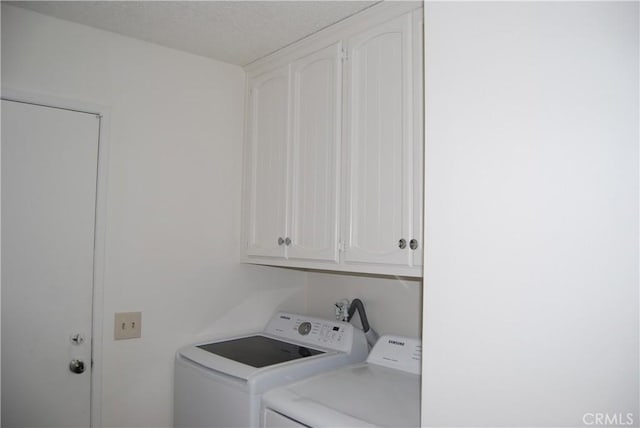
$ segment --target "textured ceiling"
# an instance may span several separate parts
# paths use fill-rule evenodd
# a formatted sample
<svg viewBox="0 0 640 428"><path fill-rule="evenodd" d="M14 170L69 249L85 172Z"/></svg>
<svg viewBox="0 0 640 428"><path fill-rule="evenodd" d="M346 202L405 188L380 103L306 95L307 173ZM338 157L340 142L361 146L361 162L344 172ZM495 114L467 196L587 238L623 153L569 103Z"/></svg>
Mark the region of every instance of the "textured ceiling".
<svg viewBox="0 0 640 428"><path fill-rule="evenodd" d="M60 18L219 60L239 65L245 65L372 5L374 1L228 1L27 1L9 2L10 4Z"/></svg>

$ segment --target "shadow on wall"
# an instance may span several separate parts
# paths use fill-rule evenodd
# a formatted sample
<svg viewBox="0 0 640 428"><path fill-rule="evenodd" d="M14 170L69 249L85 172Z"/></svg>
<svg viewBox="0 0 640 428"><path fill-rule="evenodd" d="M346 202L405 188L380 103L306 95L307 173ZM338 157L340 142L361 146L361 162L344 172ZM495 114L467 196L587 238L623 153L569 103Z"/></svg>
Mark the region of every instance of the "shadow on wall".
<svg viewBox="0 0 640 428"><path fill-rule="evenodd" d="M422 279L417 278L343 273L309 272L307 283L307 314L330 319L334 319L335 313L335 303L345 298L351 301L355 298L359 298L364 304L370 325L379 334L395 334L417 338L421 337L422 303ZM359 316L354 316L353 324L361 328Z"/></svg>
<svg viewBox="0 0 640 428"><path fill-rule="evenodd" d="M218 337L244 334L263 329L276 311L300 312L300 308L304 308L304 301L305 293L303 288L288 288L254 292L237 305L229 309L217 319L201 328L196 335L196 341Z"/></svg>

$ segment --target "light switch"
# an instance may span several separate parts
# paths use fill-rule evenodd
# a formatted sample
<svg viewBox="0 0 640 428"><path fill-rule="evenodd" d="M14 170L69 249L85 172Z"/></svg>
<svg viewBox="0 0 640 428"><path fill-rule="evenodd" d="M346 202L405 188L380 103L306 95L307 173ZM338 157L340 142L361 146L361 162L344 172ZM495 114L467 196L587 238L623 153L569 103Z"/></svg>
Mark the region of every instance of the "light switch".
<svg viewBox="0 0 640 428"><path fill-rule="evenodd" d="M124 312L124 313L115 313L114 332L114 340L141 338L141 312Z"/></svg>

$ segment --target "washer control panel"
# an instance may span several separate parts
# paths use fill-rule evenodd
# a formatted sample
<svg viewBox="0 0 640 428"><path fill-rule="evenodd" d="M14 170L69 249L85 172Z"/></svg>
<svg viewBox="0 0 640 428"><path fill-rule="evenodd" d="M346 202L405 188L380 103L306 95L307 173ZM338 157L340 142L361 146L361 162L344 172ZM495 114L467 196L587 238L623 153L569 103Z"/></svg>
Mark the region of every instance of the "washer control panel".
<svg viewBox="0 0 640 428"><path fill-rule="evenodd" d="M298 331L301 335L305 335L309 334L312 328L312 324L310 322L306 321L304 322L302 322L298 327Z"/></svg>
<svg viewBox="0 0 640 428"><path fill-rule="evenodd" d="M354 327L348 323L323 319L288 313L281 312L274 316L267 326L264 332L277 336L306 344L312 346L322 347L345 352L349 352L352 346L353 338L353 331Z"/></svg>

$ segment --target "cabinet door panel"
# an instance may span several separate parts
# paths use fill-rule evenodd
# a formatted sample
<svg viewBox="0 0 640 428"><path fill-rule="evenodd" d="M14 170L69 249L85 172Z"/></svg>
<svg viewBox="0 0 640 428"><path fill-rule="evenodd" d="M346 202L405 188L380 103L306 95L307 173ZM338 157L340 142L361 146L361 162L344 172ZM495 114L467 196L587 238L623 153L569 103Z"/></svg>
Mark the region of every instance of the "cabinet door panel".
<svg viewBox="0 0 640 428"><path fill-rule="evenodd" d="M291 225L289 235L292 241L287 250L289 258L308 259L338 262L338 240L340 140L342 68L341 61L341 43L337 43L298 60L292 65L293 87L293 134L292 157Z"/></svg>
<svg viewBox="0 0 640 428"><path fill-rule="evenodd" d="M262 75L250 82L249 115L248 132L249 166L248 217L247 256L263 256L284 257L284 247L278 244L278 238L284 238L286 230L286 196L288 137L288 102L289 90L288 67L283 67L272 72Z"/></svg>
<svg viewBox="0 0 640 428"><path fill-rule="evenodd" d="M405 15L362 33L349 40L348 80L350 89L347 102L348 114L348 156L347 179L348 205L346 223L348 241L344 256L346 262L379 263L401 265L411 265L412 258L408 243L411 238L413 169L413 143L411 77L412 72L411 51L411 15ZM399 248L399 239L407 240L407 248Z"/></svg>

